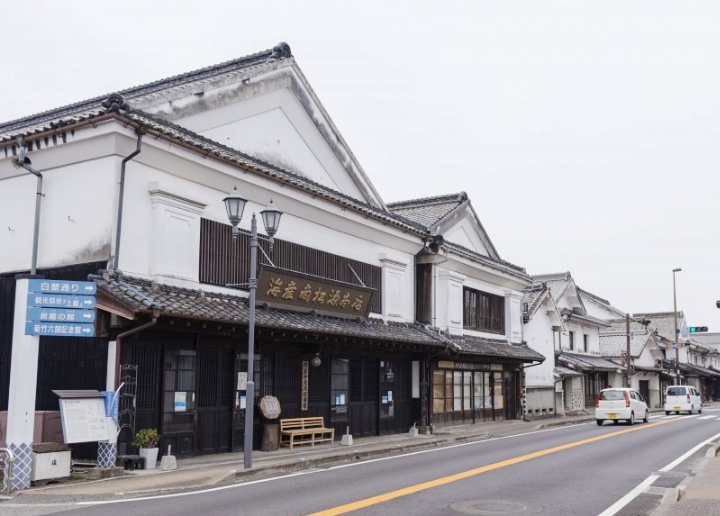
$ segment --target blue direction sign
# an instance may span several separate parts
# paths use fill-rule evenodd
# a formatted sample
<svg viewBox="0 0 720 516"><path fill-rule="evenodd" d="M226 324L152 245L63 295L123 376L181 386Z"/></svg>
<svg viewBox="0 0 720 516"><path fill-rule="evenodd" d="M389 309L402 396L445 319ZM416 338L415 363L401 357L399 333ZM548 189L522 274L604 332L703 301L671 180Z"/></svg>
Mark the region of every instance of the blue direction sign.
<svg viewBox="0 0 720 516"><path fill-rule="evenodd" d="M97 285L93 282L37 279L31 279L28 283L27 308L25 334L31 335L80 337L95 337L94 323Z"/></svg>
<svg viewBox="0 0 720 516"><path fill-rule="evenodd" d="M28 291L34 293L89 295L95 295L98 286L93 282L59 280L37 279L31 279L28 283Z"/></svg>
<svg viewBox="0 0 720 516"><path fill-rule="evenodd" d="M86 309L71 309L49 308L29 307L27 310L27 321L35 322L80 323L93 323L95 320L95 310Z"/></svg>
<svg viewBox="0 0 720 516"><path fill-rule="evenodd" d="M95 334L95 329L93 324L54 323L48 322L36 322L26 321L25 335L57 336L58 337L64 336L71 337L93 337Z"/></svg>
<svg viewBox="0 0 720 516"><path fill-rule="evenodd" d="M27 300L27 307L34 307L61 308L72 309L94 309L95 305L95 296L89 296L55 294L29 293Z"/></svg>

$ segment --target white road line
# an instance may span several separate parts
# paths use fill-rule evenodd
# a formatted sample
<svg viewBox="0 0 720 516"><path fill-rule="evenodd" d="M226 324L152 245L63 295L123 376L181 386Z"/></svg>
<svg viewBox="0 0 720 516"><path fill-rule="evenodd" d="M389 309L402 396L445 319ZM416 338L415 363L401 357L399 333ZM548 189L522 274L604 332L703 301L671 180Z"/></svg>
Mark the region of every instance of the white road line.
<svg viewBox="0 0 720 516"><path fill-rule="evenodd" d="M708 416L703 416L696 418L699 420L716 419L717 419L717 416L715 415L706 415Z"/></svg>
<svg viewBox="0 0 720 516"><path fill-rule="evenodd" d="M612 516L616 514L654 482L660 475L652 474L635 488L607 509L597 516ZM681 463L698 450L704 446L720 437L720 432L694 447L671 463L659 470L661 472L669 471Z"/></svg>

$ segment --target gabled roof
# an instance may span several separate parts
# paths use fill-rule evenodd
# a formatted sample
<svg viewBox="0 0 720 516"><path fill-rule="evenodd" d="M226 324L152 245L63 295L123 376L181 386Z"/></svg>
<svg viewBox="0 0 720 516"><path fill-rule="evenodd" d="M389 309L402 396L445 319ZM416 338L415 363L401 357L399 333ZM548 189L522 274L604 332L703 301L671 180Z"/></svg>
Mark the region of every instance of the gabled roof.
<svg viewBox="0 0 720 516"><path fill-rule="evenodd" d="M271 59L290 58L289 47L287 53L267 50L222 63L156 81L146 84L127 88L118 92L125 100L129 101L178 87L192 82L201 81L222 74L233 73L252 68L262 67L269 68L273 66ZM46 130L51 124L61 120L68 122L75 121L84 117L97 114L103 110L102 103L108 98L108 94L100 96L0 124L0 142L11 139L20 134L26 134Z"/></svg>
<svg viewBox="0 0 720 516"><path fill-rule="evenodd" d="M674 312L658 312L654 313L634 313L631 318L638 320L649 320L649 328L658 332L663 337L668 340L675 341L675 323ZM678 330L684 320L684 315L682 311L677 311L677 326Z"/></svg>
<svg viewBox="0 0 720 516"><path fill-rule="evenodd" d="M281 42L272 49L147 84L128 88L111 95L120 99L123 110L128 107L139 113L154 115L157 119L178 120L179 125L193 127L189 120L195 115L278 90L289 90L298 102L299 109L315 127L319 135L314 144L298 135L298 139L308 146L309 155L318 155L318 146L329 149L326 161L333 164L334 178L321 163L316 169L306 163L298 164L273 151L263 154L259 147L248 142L237 144L238 150L264 157L264 161L272 161L284 169L322 181L329 187L351 193L359 200L382 210L386 210L384 202L327 113L293 58L289 45ZM104 95L45 112L0 124L0 144L24 136L28 142L28 151L41 147L42 141L31 136L48 131L64 132L66 127L103 113L108 95ZM288 126L296 130L292 120L288 120ZM266 125L282 130L277 123ZM193 134L209 131L198 128ZM289 116L284 110L280 110L285 118ZM225 138L212 137L227 143ZM229 130L227 122L222 130ZM43 145L48 146L47 136ZM241 117L233 122L244 121Z"/></svg>
<svg viewBox="0 0 720 516"><path fill-rule="evenodd" d="M565 326L558 308L549 292L551 292L546 283L534 284L523 290L523 323L528 323L547 298L552 304L561 328L565 331Z"/></svg>
<svg viewBox="0 0 720 516"><path fill-rule="evenodd" d="M588 315L584 314L580 314L574 311L565 308L561 309L561 314L565 320L575 320L584 323L588 323L600 327L605 328L610 325L604 320Z"/></svg>
<svg viewBox="0 0 720 516"><path fill-rule="evenodd" d="M572 277L570 272L565 272L561 273L555 273L536 275L532 275L533 285L535 285L543 283L547 285L555 302L558 302L562 297L570 286L574 284Z"/></svg>
<svg viewBox="0 0 720 516"><path fill-rule="evenodd" d="M190 319L240 325L247 325L249 321L248 298L200 290L187 289L153 282L135 277L106 273L89 278L98 285L98 308L104 309L117 302L133 314L152 314L154 310L159 311L161 317ZM284 310L258 308L256 312L256 327L261 328L271 328L314 332L319 334L426 345L431 349L443 350L448 346L422 325L391 322L384 322L378 319L350 319Z"/></svg>
<svg viewBox="0 0 720 516"><path fill-rule="evenodd" d="M623 353L627 350L627 334L624 332L601 332L599 340L600 344L600 352L603 357L621 357ZM651 332L647 331L635 332L630 332L630 354L634 357L639 357L642 351L650 340L654 343Z"/></svg>
<svg viewBox="0 0 720 516"><path fill-rule="evenodd" d="M467 199L465 192L461 193L389 203L387 205L388 209L394 213L416 222L429 230L439 224L439 222L461 206Z"/></svg>
<svg viewBox="0 0 720 516"><path fill-rule="evenodd" d="M387 204L388 209L394 213L414 221L424 226L429 234L442 235L464 217L468 217L477 231L478 236L487 250L490 257L500 260L499 255L472 206L466 192L440 196L423 198L392 203Z"/></svg>

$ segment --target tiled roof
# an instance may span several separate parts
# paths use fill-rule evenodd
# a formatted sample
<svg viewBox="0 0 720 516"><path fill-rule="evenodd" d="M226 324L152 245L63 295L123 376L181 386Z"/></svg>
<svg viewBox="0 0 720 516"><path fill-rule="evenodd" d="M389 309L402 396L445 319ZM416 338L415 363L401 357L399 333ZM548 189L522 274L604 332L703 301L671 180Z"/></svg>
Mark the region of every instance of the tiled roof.
<svg viewBox="0 0 720 516"><path fill-rule="evenodd" d="M605 357L620 357L627 349L627 334L623 331L621 332L601 332L599 337L601 355ZM630 354L634 357L639 357L643 349L647 343L652 338L651 333L647 331L639 332L635 332L631 331L630 338Z"/></svg>
<svg viewBox="0 0 720 516"><path fill-rule="evenodd" d="M578 321L585 322L604 328L609 326L605 320L594 317L589 315L583 314L579 314L571 310L567 309L562 309L561 314L569 320L573 319Z"/></svg>
<svg viewBox="0 0 720 516"><path fill-rule="evenodd" d="M673 312L658 312L656 313L634 313L632 316L633 319L640 320L645 319L650 321L649 326L650 330L656 330L660 335L669 340L674 340L675 330L675 323L673 315ZM677 311L677 324L679 329L684 319L684 315L682 311Z"/></svg>
<svg viewBox="0 0 720 516"><path fill-rule="evenodd" d="M461 354L513 359L529 361L542 361L546 358L541 354L525 345L516 345L502 339L491 339L465 335L460 336L448 336L449 340L457 346Z"/></svg>
<svg viewBox="0 0 720 516"><path fill-rule="evenodd" d="M554 302L558 302L565 292L572 281L572 278L570 272L558 273L538 275L532 275L533 285L545 283L551 291Z"/></svg>
<svg viewBox="0 0 720 516"><path fill-rule="evenodd" d="M600 357L589 355L575 354L564 352L562 353L556 353L556 363L559 362L562 364L574 366L576 369L584 371L605 370L615 370L620 366L613 362Z"/></svg>
<svg viewBox="0 0 720 516"><path fill-rule="evenodd" d="M388 209L392 212L408 219L414 221L428 229L432 228L444 218L461 205L468 200L466 192L461 193L396 202L387 204Z"/></svg>
<svg viewBox="0 0 720 516"><path fill-rule="evenodd" d="M561 377L570 376L582 376L583 374L582 373L575 370L560 366L556 365L554 369L554 374L555 374Z"/></svg>
<svg viewBox="0 0 720 516"><path fill-rule="evenodd" d="M154 308L161 310L161 317L165 316L222 322L232 324L247 325L249 321L248 298L176 287L131 277L105 274L92 277L100 289L135 312L149 312ZM377 319L350 319L275 309L257 308L256 313L256 327L308 331L324 334L426 345L441 350L447 347L446 343L420 325L392 322L387 323Z"/></svg>
<svg viewBox="0 0 720 516"><path fill-rule="evenodd" d="M526 272L524 268L503 260L492 258L481 254L457 244L454 244L446 241L443 245L451 252L470 259L479 263L500 271L522 279L526 281L531 281L532 279Z"/></svg>
<svg viewBox="0 0 720 516"><path fill-rule="evenodd" d="M251 55L175 76L138 86L128 88L118 92L126 100L130 100L181 86L185 84L206 79L223 74L235 72L252 67L266 64L273 54L273 50L266 50ZM110 95L107 94L80 102L0 124L0 142L5 140L14 138L17 134L28 134L47 129L51 122L62 120L77 121L85 117L95 115L102 111L102 102Z"/></svg>
<svg viewBox="0 0 720 516"><path fill-rule="evenodd" d="M195 148L206 155L211 155L219 159L254 170L285 185L297 188L355 210L417 234L424 234L424 229L416 223L375 207L344 194L331 189L297 174L290 172L272 164L247 155L235 149L216 142L171 122L156 117L138 110L128 109L124 116L142 125L147 129L168 137Z"/></svg>
<svg viewBox="0 0 720 516"><path fill-rule="evenodd" d="M531 318L543 299L543 294L549 290L545 283L538 284L535 284L523 290L523 322L527 323Z"/></svg>

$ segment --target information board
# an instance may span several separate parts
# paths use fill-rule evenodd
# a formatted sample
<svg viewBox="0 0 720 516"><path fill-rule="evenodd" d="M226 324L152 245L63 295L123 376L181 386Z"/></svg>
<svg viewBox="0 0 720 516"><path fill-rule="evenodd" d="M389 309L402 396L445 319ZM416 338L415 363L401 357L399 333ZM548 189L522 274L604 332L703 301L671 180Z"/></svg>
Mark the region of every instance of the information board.
<svg viewBox="0 0 720 516"><path fill-rule="evenodd" d="M104 397L94 398L70 398L60 399L60 411L64 436L66 444L88 442L107 441L109 437L106 422L106 411Z"/></svg>

